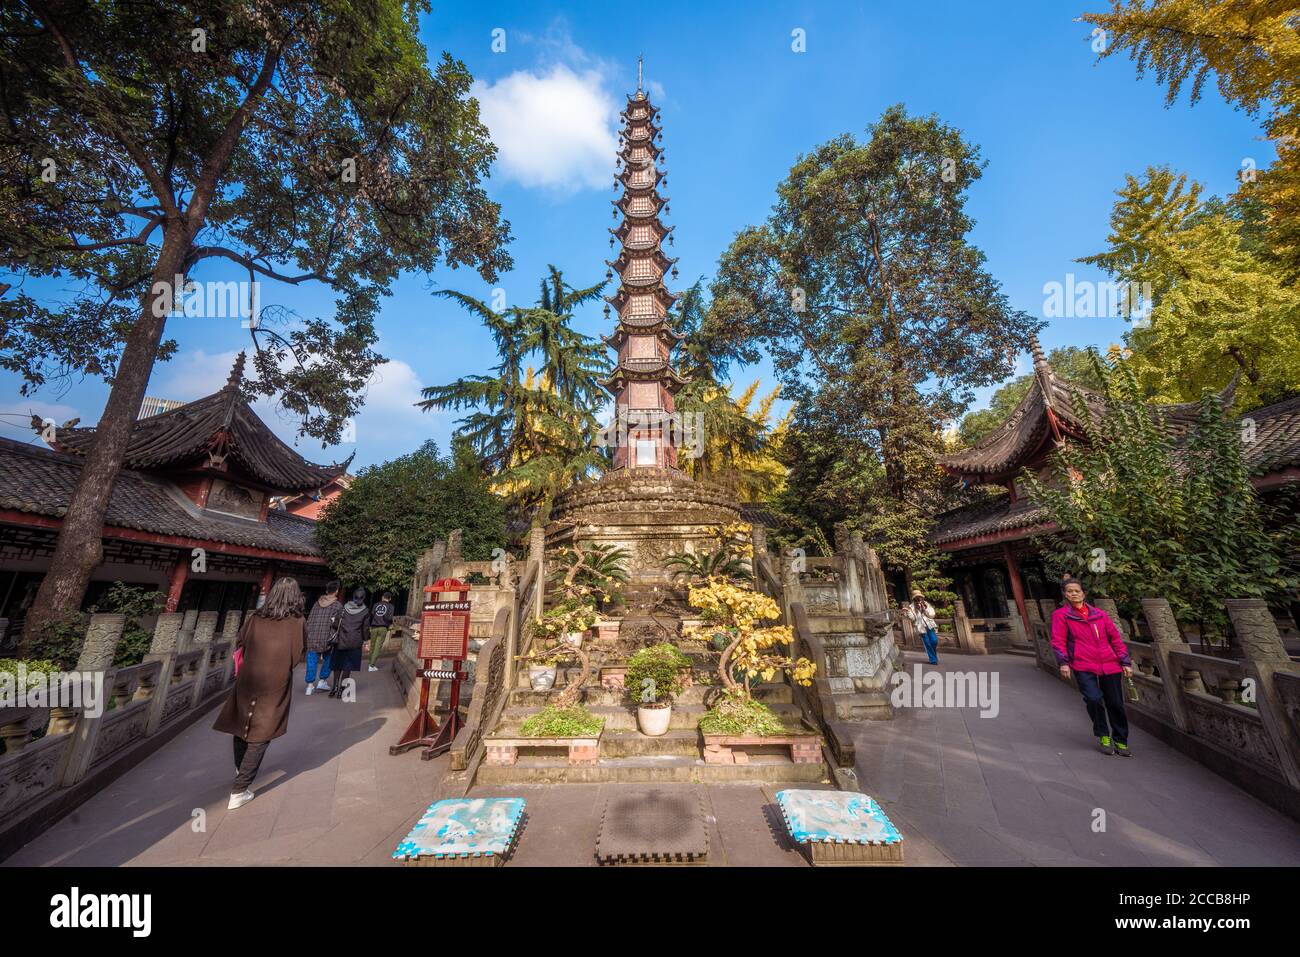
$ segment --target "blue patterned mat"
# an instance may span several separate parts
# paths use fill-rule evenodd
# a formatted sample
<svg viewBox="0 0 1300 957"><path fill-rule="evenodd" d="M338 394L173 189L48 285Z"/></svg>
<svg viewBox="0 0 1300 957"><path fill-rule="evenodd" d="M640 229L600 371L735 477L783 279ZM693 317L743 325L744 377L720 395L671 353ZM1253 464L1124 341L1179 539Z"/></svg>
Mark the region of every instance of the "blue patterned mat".
<svg viewBox="0 0 1300 957"><path fill-rule="evenodd" d="M811 789L780 790L775 796L790 836L796 843L805 844L814 842L868 844L895 844L904 839L873 798L861 793Z"/></svg>
<svg viewBox="0 0 1300 957"><path fill-rule="evenodd" d="M514 838L525 807L525 799L515 798L445 799L432 804L406 837L399 843L392 855L394 859L403 861L420 857L460 857L503 856L509 849Z"/></svg>

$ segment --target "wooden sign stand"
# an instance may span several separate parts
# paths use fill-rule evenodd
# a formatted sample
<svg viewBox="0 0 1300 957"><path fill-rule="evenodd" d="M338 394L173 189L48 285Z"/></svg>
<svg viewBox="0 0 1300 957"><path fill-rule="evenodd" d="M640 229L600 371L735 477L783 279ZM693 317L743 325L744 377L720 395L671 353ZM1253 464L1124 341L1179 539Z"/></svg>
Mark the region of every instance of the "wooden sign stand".
<svg viewBox="0 0 1300 957"><path fill-rule="evenodd" d="M468 641L470 618L469 586L456 579L442 579L423 589L428 597L423 607L418 642L423 667L420 673L421 684L419 705L415 716L397 744L389 747L390 755L397 755L417 747L422 747L421 760L428 760L449 749L456 734L462 726L459 714L460 682L468 676L460 669L468 656ZM430 680L434 679L451 680L449 713L440 726L430 708ZM434 660L450 660L451 669L434 669ZM437 596L454 593L458 596L456 601L438 601Z"/></svg>

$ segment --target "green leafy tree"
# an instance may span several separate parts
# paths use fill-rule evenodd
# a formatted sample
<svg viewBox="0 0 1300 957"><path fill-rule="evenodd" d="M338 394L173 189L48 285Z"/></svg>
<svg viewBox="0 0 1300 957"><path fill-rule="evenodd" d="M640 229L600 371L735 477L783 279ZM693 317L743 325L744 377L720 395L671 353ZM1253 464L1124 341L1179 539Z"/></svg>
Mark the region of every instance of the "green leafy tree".
<svg viewBox="0 0 1300 957"><path fill-rule="evenodd" d="M1122 365L1105 373L1106 412L1101 418L1084 422L1088 445L1066 445L1056 453L1052 481L1045 481L1026 471L1024 479L1030 497L1044 508L1059 531L1040 543L1054 571L1078 576L1092 591L1114 598L1126 613L1137 614L1142 597L1167 597L1179 621L1199 625L1204 636L1224 635L1228 622L1223 603L1230 598L1289 599L1297 586L1293 555L1295 525L1278 527L1259 500L1242 457L1242 428L1226 414L1214 392L1204 394L1198 419L1187 435L1177 440L1165 426L1159 407L1145 402L1133 371Z"/></svg>
<svg viewBox="0 0 1300 957"><path fill-rule="evenodd" d="M101 520L154 364L176 349L164 336L168 318L201 263L231 262L257 282L322 283L336 295L335 316L277 330L253 316L256 378L250 388L300 415L303 433L336 441L376 365L374 316L401 270L431 271L438 263L472 267L489 280L507 265L508 227L479 184L495 156L462 64L445 55L431 67L417 31L425 0L280 0L101 3L49 3L27 0L0 7L0 108L5 113L0 148L0 362L36 387L56 375L103 375L112 387L62 525L53 559L27 619L29 635L79 604L92 569L101 561ZM76 288L66 305L42 306L30 287L42 279Z"/></svg>
<svg viewBox="0 0 1300 957"><path fill-rule="evenodd" d="M770 354L784 394L797 407L790 431L821 450L825 488L790 484L820 503L833 503L868 534L886 562L938 583L937 558L925 539L933 515L941 506L943 477L934 462L942 424L955 418L973 400L973 390L1008 376L1012 357L1036 325L1030 317L1009 307L995 280L985 271L983 254L967 241L972 224L965 211L966 194L984 168L977 149L936 117L913 117L894 105L870 128L865 142L841 135L801 157L778 188L773 213L762 226L744 228L721 258L709 320L716 335L747 362L756 360L761 346Z"/></svg>
<svg viewBox="0 0 1300 957"><path fill-rule="evenodd" d="M1126 283L1150 284L1151 311L1126 332L1126 359L1144 393L1161 401L1194 401L1204 388L1221 389L1233 374L1240 371L1239 408L1250 409L1300 388L1300 287L1286 287L1277 268L1254 254L1244 212L1235 212L1221 202L1211 204L1201 199L1201 186L1165 168L1149 168L1141 178L1129 176L1113 209L1107 250L1080 261L1096 265Z"/></svg>
<svg viewBox="0 0 1300 957"><path fill-rule="evenodd" d="M459 423L459 433L471 443L492 478L493 486L507 498L514 516L527 516L544 523L553 497L577 479L597 472L607 464L607 457L597 443L598 422L594 413L604 393L599 379L609 368L606 350L599 342L570 328L573 309L596 298L604 284L578 290L565 283L559 270L551 266L536 307L510 307L499 312L476 298L454 291L441 292L479 316L493 336L499 360L489 375L469 375L446 385L425 388L422 409L473 409Z"/></svg>
<svg viewBox="0 0 1300 957"><path fill-rule="evenodd" d="M1150 71L1167 89L1167 104L1173 104L1185 87L1194 105L1212 76L1223 99L1253 115L1262 115L1265 131L1277 152L1277 161L1257 173L1253 165L1242 169L1239 197L1260 203L1268 256L1292 285L1300 278L1300 45L1297 41L1297 6L1294 0L1113 0L1109 12L1084 14L1081 19L1093 25L1105 42L1095 45L1101 59L1125 53L1136 63L1139 77Z"/></svg>
<svg viewBox="0 0 1300 957"><path fill-rule="evenodd" d="M414 452L360 472L353 483L325 508L316 529L316 538L332 570L348 585L405 592L408 588L421 553L456 529L463 529L463 551L468 560L486 560L506 544L503 502L490 491L471 449L463 440L454 440L452 457L439 456L437 445L429 440Z"/></svg>
<svg viewBox="0 0 1300 957"><path fill-rule="evenodd" d="M1033 380L1033 374L1026 374L1015 378L998 389L991 397L988 408L967 413L960 422L957 435L964 444L972 445L1004 423L1029 390ZM1102 384L1087 349L1073 346L1052 349L1047 359L1059 377L1065 381L1092 388L1100 388Z"/></svg>

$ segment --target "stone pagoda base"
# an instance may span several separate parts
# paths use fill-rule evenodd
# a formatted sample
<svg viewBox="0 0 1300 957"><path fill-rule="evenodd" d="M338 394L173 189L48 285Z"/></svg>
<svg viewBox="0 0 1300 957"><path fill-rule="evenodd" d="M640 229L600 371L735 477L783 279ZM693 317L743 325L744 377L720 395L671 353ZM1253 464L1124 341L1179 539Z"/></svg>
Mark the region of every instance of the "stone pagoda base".
<svg viewBox="0 0 1300 957"><path fill-rule="evenodd" d="M702 552L713 551L718 529L740 521L740 507L727 489L708 483L695 481L676 469L617 469L596 481L576 484L557 498L546 534L547 545L564 546L575 540L619 546L629 551L628 568L633 588L669 584L673 581L665 563L670 555L683 551Z"/></svg>

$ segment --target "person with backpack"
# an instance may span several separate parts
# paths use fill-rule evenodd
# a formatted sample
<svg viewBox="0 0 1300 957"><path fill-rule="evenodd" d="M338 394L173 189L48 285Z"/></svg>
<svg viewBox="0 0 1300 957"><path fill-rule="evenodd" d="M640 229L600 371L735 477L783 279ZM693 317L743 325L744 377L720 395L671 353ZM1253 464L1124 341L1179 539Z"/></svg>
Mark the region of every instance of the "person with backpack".
<svg viewBox="0 0 1300 957"><path fill-rule="evenodd" d="M393 597L391 591L384 591L379 602L374 605L371 611L369 633L370 649L368 667L369 673L378 671L377 663L385 644L389 629L393 624L395 607L393 603Z"/></svg>
<svg viewBox="0 0 1300 957"><path fill-rule="evenodd" d="M366 604L366 592L364 588L358 588L353 592L352 599L344 605L337 636L334 643L331 665L334 675L330 698L342 698L344 684L350 677L352 672L360 669L362 655L361 651L366 635L366 624L369 618L369 610Z"/></svg>
<svg viewBox="0 0 1300 957"><path fill-rule="evenodd" d="M937 651L938 644L937 625L935 618L936 612L934 608L926 599L923 593L920 589L913 591L909 604L902 610L921 636L930 664L938 664Z"/></svg>
<svg viewBox="0 0 1300 957"><path fill-rule="evenodd" d="M340 599L342 584L337 580L332 580L326 586L325 594L320 597L312 608L307 619L306 672L306 694L311 695L314 690L330 690L328 679L330 675L332 653L329 647L330 641L337 633L343 609Z"/></svg>
<svg viewBox="0 0 1300 957"><path fill-rule="evenodd" d="M1073 674L1093 723L1093 730L1103 753L1130 757L1123 682L1132 676L1132 663L1121 634L1107 613L1086 603L1084 588L1078 581L1071 579L1063 583L1064 606L1056 610L1052 615L1051 642L1062 677L1067 679Z"/></svg>

